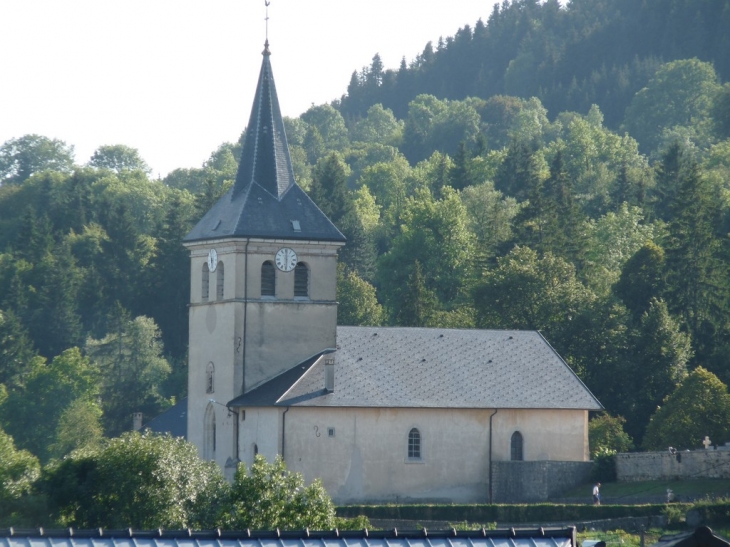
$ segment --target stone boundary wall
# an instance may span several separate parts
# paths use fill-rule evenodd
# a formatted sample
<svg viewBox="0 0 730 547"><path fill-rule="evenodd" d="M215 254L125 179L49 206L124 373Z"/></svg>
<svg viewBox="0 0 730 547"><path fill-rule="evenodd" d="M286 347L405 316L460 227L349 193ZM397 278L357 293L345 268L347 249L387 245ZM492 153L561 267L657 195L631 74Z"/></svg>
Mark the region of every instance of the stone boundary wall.
<svg viewBox="0 0 730 547"><path fill-rule="evenodd" d="M492 463L492 494L494 503L520 503L543 502L588 481L592 467L592 462L531 461L502 461Z"/></svg>
<svg viewBox="0 0 730 547"><path fill-rule="evenodd" d="M616 455L616 468L618 481L670 480L708 478L719 478L726 479L730 478L730 450L724 449L703 449L672 454L668 452L622 453Z"/></svg>

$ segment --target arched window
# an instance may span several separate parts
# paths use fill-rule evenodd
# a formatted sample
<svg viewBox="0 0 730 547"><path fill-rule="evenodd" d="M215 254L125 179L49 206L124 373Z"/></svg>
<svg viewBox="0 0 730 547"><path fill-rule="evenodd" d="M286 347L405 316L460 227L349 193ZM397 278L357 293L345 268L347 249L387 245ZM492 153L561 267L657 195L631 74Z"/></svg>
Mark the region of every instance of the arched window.
<svg viewBox="0 0 730 547"><path fill-rule="evenodd" d="M215 413L212 402L206 408L204 420L204 433L203 455L204 459L211 460L215 460L216 442L216 426Z"/></svg>
<svg viewBox="0 0 730 547"><path fill-rule="evenodd" d="M309 270L306 264L300 261L296 266L294 272L294 297L302 297L306 298L309 297Z"/></svg>
<svg viewBox="0 0 730 547"><path fill-rule="evenodd" d="M216 268L217 276L217 283L216 288L217 294L216 296L217 300L223 300L224 296L224 266L223 262L219 261Z"/></svg>
<svg viewBox="0 0 730 547"><path fill-rule="evenodd" d="M413 428L409 431L408 438L408 459L421 459L421 436L419 431L417 428Z"/></svg>
<svg viewBox="0 0 730 547"><path fill-rule="evenodd" d="M203 264L202 271L201 299L203 302L208 301L209 297L209 268L207 262Z"/></svg>
<svg viewBox="0 0 730 547"><path fill-rule="evenodd" d="M512 434L511 440L511 460L516 461L523 461L523 437L520 432L517 431Z"/></svg>
<svg viewBox="0 0 730 547"><path fill-rule="evenodd" d="M254 443L253 446L253 452L254 456L258 455L259 451L258 452L258 447L256 443Z"/></svg>
<svg viewBox="0 0 730 547"><path fill-rule="evenodd" d="M276 274L273 262L269 261L265 261L262 265L261 270L261 296L276 296Z"/></svg>
<svg viewBox="0 0 730 547"><path fill-rule="evenodd" d="M214 372L215 374L214 364L211 362L209 362L206 369L206 393L214 393Z"/></svg>

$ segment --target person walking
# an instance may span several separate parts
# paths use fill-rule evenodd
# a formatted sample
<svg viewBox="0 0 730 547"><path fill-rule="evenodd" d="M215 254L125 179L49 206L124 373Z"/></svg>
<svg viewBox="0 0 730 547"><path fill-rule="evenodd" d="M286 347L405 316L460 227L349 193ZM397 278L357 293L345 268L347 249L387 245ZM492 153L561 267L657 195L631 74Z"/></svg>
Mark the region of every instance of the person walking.
<svg viewBox="0 0 730 547"><path fill-rule="evenodd" d="M600 505L600 488L601 484L602 483L598 482L594 485L592 493L594 506L595 505Z"/></svg>

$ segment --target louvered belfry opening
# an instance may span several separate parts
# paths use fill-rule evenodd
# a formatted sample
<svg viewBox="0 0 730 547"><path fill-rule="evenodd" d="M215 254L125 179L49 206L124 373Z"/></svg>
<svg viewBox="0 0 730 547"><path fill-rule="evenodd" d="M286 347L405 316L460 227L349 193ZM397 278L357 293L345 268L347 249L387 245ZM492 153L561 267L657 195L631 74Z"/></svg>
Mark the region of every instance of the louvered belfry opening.
<svg viewBox="0 0 730 547"><path fill-rule="evenodd" d="M300 261L295 267L294 286L294 297L309 297L309 270L306 264Z"/></svg>
<svg viewBox="0 0 730 547"><path fill-rule="evenodd" d="M261 296L269 296L273 297L276 296L276 274L274 264L270 261L266 261L262 264L261 271Z"/></svg>

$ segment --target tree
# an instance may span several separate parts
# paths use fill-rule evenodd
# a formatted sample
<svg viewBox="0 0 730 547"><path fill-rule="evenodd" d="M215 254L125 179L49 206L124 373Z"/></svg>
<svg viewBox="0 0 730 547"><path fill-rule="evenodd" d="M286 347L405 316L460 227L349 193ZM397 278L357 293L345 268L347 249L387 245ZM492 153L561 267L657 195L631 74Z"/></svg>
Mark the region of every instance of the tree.
<svg viewBox="0 0 730 547"><path fill-rule="evenodd" d="M26 450L18 450L15 446L13 438L0 428L0 525L7 526L15 526L22 525L23 519L21 499L29 494L40 474L40 465L37 458Z"/></svg>
<svg viewBox="0 0 730 547"><path fill-rule="evenodd" d="M628 420L627 430L637 442L641 444L642 434L651 416L662 401L687 375L687 364L692 354L689 334L680 331L679 322L670 315L664 301L652 299L638 326L632 334L632 356L630 363L622 375L627 381L623 409Z"/></svg>
<svg viewBox="0 0 730 547"><path fill-rule="evenodd" d="M429 326L439 326L433 324L433 320L439 307L439 302L434 292L427 287L420 263L417 259L411 268L406 287L401 292L399 301L391 304L395 308L393 313L395 323L400 326L420 327Z"/></svg>
<svg viewBox="0 0 730 547"><path fill-rule="evenodd" d="M665 291L665 255L664 250L652 241L648 241L626 261L621 271L620 277L613 287L614 294L619 297L637 320L646 311L652 298L657 298Z"/></svg>
<svg viewBox="0 0 730 547"><path fill-rule="evenodd" d="M247 529L262 530L267 529L300 530L307 528L317 530L327 530L333 528L335 516L335 507L318 478L311 485L305 486L303 475L286 470L286 465L281 457L277 456L274 462L268 464L263 456L257 454L249 474L244 464L239 464L231 490L232 507L229 525L231 529Z"/></svg>
<svg viewBox="0 0 730 547"><path fill-rule="evenodd" d="M420 262L426 287L435 294L439 301L450 307L456 305L459 295L465 295L469 280L474 276L473 263L474 235L469 231L467 213L457 193L447 186L443 200L434 200L427 189L419 189L413 197L407 199L402 216L401 233L395 237L390 250L380 258L378 270L380 285L386 304L396 315L404 295L409 289L409 279L413 272L412 268L416 261Z"/></svg>
<svg viewBox="0 0 730 547"><path fill-rule="evenodd" d="M383 108L379 103L369 108L366 117L356 123L353 128L351 141L385 144L397 146L400 142L402 138L403 128L403 122L396 119L391 110Z"/></svg>
<svg viewBox="0 0 730 547"><path fill-rule="evenodd" d="M668 291L666 297L670 310L683 318L692 336L697 357L704 361L714 350L713 325L725 322L726 309L728 268L723 256L723 243L716 232L721 216L718 192L702 174L696 161L691 158L685 158L680 169L680 188L671 206L672 219L669 225L669 239L666 246L667 280Z"/></svg>
<svg viewBox="0 0 730 547"><path fill-rule="evenodd" d="M585 243L585 250L582 254L584 268L581 273L581 277L599 294L607 294L612 286L619 278L622 267L646 242L654 237L655 227L644 222L642 209L623 203L617 212L609 212L597 219L589 221L583 225L583 236Z"/></svg>
<svg viewBox="0 0 730 547"><path fill-rule="evenodd" d="M36 173L46 170L58 171L66 173L72 171L74 160L74 151L73 146L69 146L63 141L34 134L28 135L7 141L0 147L0 184L20 184Z"/></svg>
<svg viewBox="0 0 730 547"><path fill-rule="evenodd" d="M718 92L714 99L711 111L714 124L714 129L717 136L721 139L726 139L730 138L730 83L726 83Z"/></svg>
<svg viewBox="0 0 730 547"><path fill-rule="evenodd" d="M673 61L662 65L645 87L637 93L626 111L625 126L647 152L655 150L661 143L662 131L678 126L691 127L698 132L696 139L702 144L706 144L710 129L710 112L715 96L720 89L717 76L711 63L706 63L695 58Z"/></svg>
<svg viewBox="0 0 730 547"><path fill-rule="evenodd" d="M102 406L104 414L106 432L113 436L131 428L133 412L142 412L149 416L156 415L170 403L161 394L161 387L171 370L170 366L163 356L163 348L158 327L151 318L141 316L131 319L126 311L118 307L110 323L112 328L102 340L89 339L86 344L86 350L89 357L96 365L102 373Z"/></svg>
<svg viewBox="0 0 730 547"><path fill-rule="evenodd" d="M98 447L103 440L102 410L97 402L87 397L80 397L73 401L61 414L56 428L54 441L49 447L49 452L52 457L61 458L77 449Z"/></svg>
<svg viewBox="0 0 730 547"><path fill-rule="evenodd" d="M338 318L337 323L341 325L369 326L382 324L384 316L382 307L377 300L375 287L362 279L353 271L346 271L345 264L339 264L337 274L337 293L338 305L337 314Z"/></svg>
<svg viewBox="0 0 730 547"><path fill-rule="evenodd" d="M92 167L108 169L113 171L119 173L125 170L139 170L148 174L152 172L149 166L140 155L138 150L121 144L115 145L104 145L99 147L90 158L88 165Z"/></svg>
<svg viewBox="0 0 730 547"><path fill-rule="evenodd" d="M476 237L476 256L481 266L486 266L487 261L492 260L496 255L501 245L512 238L512 222L520 208L515 199L510 197L504 197L502 193L494 189L494 185L489 181L466 188L460 195L469 217L469 227Z"/></svg>
<svg viewBox="0 0 730 547"><path fill-rule="evenodd" d="M59 422L63 414L78 400L94 400L98 394L99 372L88 359L82 356L79 348L70 348L55 358L48 364L41 358L35 358L26 380L24 389L10 392L7 401L0 408L0 415L5 428L19 446L30 451L45 462L52 456L49 446L55 437Z"/></svg>
<svg viewBox="0 0 730 547"><path fill-rule="evenodd" d="M498 268L486 273L475 294L475 301L479 326L486 328L498 328L555 331L565 323L578 318L581 313L595 298L592 292L576 279L575 270L573 265L549 253L540 259L534 250L517 246L507 255L498 259Z"/></svg>
<svg viewBox="0 0 730 547"><path fill-rule="evenodd" d="M13 312L0 310L0 383L11 389L22 386L29 371L32 360L35 355L32 343L26 330Z"/></svg>
<svg viewBox="0 0 730 547"><path fill-rule="evenodd" d="M332 151L341 151L345 149L349 143L348 132L343 118L339 111L327 104L313 106L301 115L301 119L308 124L311 128L316 129L322 140L322 144L325 150ZM307 148L306 139L305 137L305 148Z"/></svg>
<svg viewBox="0 0 730 547"><path fill-rule="evenodd" d="M642 446L649 450L663 450L670 446L680 449L698 448L706 435L717 445L730 441L730 396L725 385L715 375L699 366L668 396L654 414L646 430Z"/></svg>
<svg viewBox="0 0 730 547"><path fill-rule="evenodd" d="M100 448L77 451L45 468L41 486L51 501L55 518L65 526L80 528L123 528L150 529L213 528L218 526L229 489L217 464L201 460L194 445L182 439L132 432L110 440Z"/></svg>
<svg viewBox="0 0 730 547"><path fill-rule="evenodd" d="M624 431L623 426L626 421L623 417L619 416L614 417L607 413L603 413L590 420L589 425L589 444L591 457L595 457L596 454L607 451L626 452L632 449L634 445L630 436Z"/></svg>

